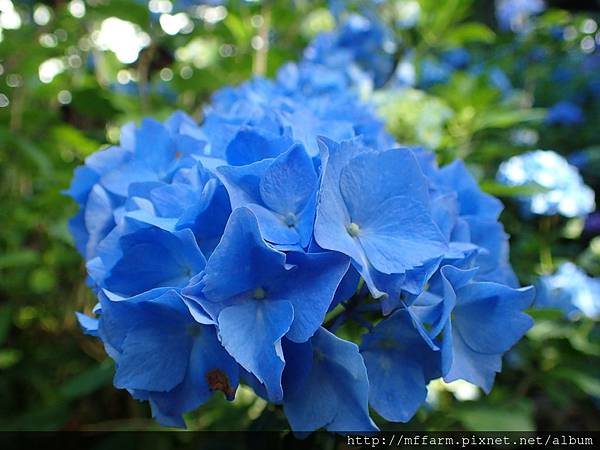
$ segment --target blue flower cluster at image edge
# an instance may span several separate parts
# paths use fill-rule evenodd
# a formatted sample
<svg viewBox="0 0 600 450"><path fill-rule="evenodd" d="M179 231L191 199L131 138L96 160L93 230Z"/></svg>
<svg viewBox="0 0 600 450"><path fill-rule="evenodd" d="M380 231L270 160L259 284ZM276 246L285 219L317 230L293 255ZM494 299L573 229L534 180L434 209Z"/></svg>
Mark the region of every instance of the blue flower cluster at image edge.
<svg viewBox="0 0 600 450"><path fill-rule="evenodd" d="M128 124L122 129L120 145L94 153L77 169L69 193L81 207L69 225L78 248L86 261L90 285L97 295L96 317L77 315L86 333L99 337L116 365L114 385L151 404L153 416L163 425L186 426L181 415L198 407L218 390L232 400L240 381L252 386L258 395L282 407L293 431L300 433L323 428L332 431L368 431L378 429L369 414L369 406L386 420L407 422L425 400L430 379L467 380L489 393L503 357L533 323L523 311L532 302L533 288L520 288L508 262L508 238L498 220L503 205L480 190L461 161L438 168L432 152L396 145L368 104L359 101L353 91L354 82L346 70L309 58L283 67L274 81L260 78L216 92L200 126L180 111L163 123L145 118L138 128ZM335 331L350 320L366 325L361 341L355 344L336 336ZM324 317L336 307L335 326Z"/></svg>
<svg viewBox="0 0 600 450"><path fill-rule="evenodd" d="M544 11L546 7L544 0L495 0L496 12L496 18L501 29L513 31L517 33L525 33L531 29L531 17Z"/></svg>
<svg viewBox="0 0 600 450"><path fill-rule="evenodd" d="M580 268L571 262L565 262L559 266L556 272L552 274L541 276L536 284L536 298L534 304L535 308L548 308L561 310L569 318L576 318L582 315L597 320L600 316L600 279L590 277Z"/></svg>

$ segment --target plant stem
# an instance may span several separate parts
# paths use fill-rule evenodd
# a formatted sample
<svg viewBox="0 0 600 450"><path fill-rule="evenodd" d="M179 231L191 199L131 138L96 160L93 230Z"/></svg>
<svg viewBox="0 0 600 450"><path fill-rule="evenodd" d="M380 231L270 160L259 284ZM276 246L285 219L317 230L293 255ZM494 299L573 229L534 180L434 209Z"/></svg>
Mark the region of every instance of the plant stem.
<svg viewBox="0 0 600 450"><path fill-rule="evenodd" d="M265 1L262 8L261 13L263 21L259 29L258 36L261 40L262 45L255 52L253 63L253 74L256 76L265 76L267 72L269 44L269 34L271 18L271 8L269 2Z"/></svg>
<svg viewBox="0 0 600 450"><path fill-rule="evenodd" d="M553 272L554 268L551 246L551 239L550 235L552 228L552 216L545 216L540 219L540 229L541 241L540 250L540 264L541 268L544 273L549 273Z"/></svg>
<svg viewBox="0 0 600 450"><path fill-rule="evenodd" d="M148 113L150 108L148 86L150 73L150 66L154 57L156 48L153 40L151 44L146 51L141 53L138 68L138 82L139 94L141 110L144 114Z"/></svg>

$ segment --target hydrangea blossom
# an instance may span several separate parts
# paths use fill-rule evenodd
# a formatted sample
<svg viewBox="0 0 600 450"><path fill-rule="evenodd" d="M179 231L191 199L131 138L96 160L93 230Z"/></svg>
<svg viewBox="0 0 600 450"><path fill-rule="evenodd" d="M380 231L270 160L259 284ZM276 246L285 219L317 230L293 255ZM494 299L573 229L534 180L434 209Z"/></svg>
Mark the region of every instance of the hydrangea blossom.
<svg viewBox="0 0 600 450"><path fill-rule="evenodd" d="M450 79L454 68L449 64L443 61L440 61L433 58L425 58L420 64L419 82L420 86L426 89L436 84L445 83Z"/></svg>
<svg viewBox="0 0 600 450"><path fill-rule="evenodd" d="M564 100L557 103L549 109L545 121L549 124L576 125L581 124L584 120L584 115L582 109L576 104L570 101Z"/></svg>
<svg viewBox="0 0 600 450"><path fill-rule="evenodd" d="M585 232L594 235L600 234L600 215L599 211L589 215L586 220L584 228Z"/></svg>
<svg viewBox="0 0 600 450"><path fill-rule="evenodd" d="M78 249L88 260L96 254L98 243L107 236L128 208L126 204L130 187L135 187L142 183L157 183L170 181L178 169L193 165L193 155L200 155L205 143L196 139L190 131L197 128L191 119L182 113L175 113L163 124L150 119L145 119L137 130L133 125L126 125L121 131L121 144L96 153L86 159L86 164L76 170L74 179L67 193L77 201L81 208L78 215L71 220L70 229Z"/></svg>
<svg viewBox="0 0 600 450"><path fill-rule="evenodd" d="M91 285L99 300L92 316L77 314L84 331L101 339L109 356L116 361L115 387L128 390L134 398L150 402L154 418L166 426L186 426L181 415L198 407L218 390L231 401L240 382L249 385L260 396L281 407L293 431L302 434L321 428L336 432L377 430L370 407L386 420L408 422L426 399L428 383L433 379L466 380L489 392L504 355L532 324L524 311L533 299L533 288L520 288L508 260L508 237L497 219L503 207L498 200L482 192L462 161L439 167L430 151L396 145L371 106L359 100L349 73L311 55L298 64L284 65L275 80L256 78L240 86L217 91L206 111L201 126L182 113L176 113L164 123L146 120L137 128L130 124L123 129L121 145L93 154L77 171L68 192L81 206L70 227L85 261ZM359 325L363 334L355 343L342 338L342 329ZM346 34L371 38L373 31L358 23ZM335 45L344 46L345 38L337 37ZM364 71L372 83L378 75Z"/></svg>
<svg viewBox="0 0 600 450"><path fill-rule="evenodd" d="M471 55L469 51L465 48L457 47L458 48L453 48L446 51L442 54L442 58L444 62L445 62L455 69L464 69L470 64L471 60Z"/></svg>
<svg viewBox="0 0 600 450"><path fill-rule="evenodd" d="M541 276L536 285L537 293L534 306L538 308L549 308L562 310L567 317L574 318L583 315L593 319L600 319L600 279L590 278L582 269L570 262L561 263L555 274Z"/></svg>
<svg viewBox="0 0 600 450"><path fill-rule="evenodd" d="M505 30L510 30L519 33L527 32L531 26L530 20L531 16L541 13L547 8L543 0L496 0L496 17L501 28Z"/></svg>
<svg viewBox="0 0 600 450"><path fill-rule="evenodd" d="M576 167L569 164L563 157L552 151L537 150L513 157L502 163L498 171L497 178L499 182L511 186L538 185L546 191L529 196L520 199L526 212L541 215L553 215L558 214L568 217L584 216L595 210L595 195L592 189L586 186Z"/></svg>
<svg viewBox="0 0 600 450"><path fill-rule="evenodd" d="M309 46L305 52L305 60L336 69L340 72L346 71L350 75L358 70L367 74L374 87L381 87L388 79L394 70L394 54L397 46L391 38L391 31L381 22L374 18L369 18L356 14L351 14L345 19L340 27L334 31L320 34Z"/></svg>

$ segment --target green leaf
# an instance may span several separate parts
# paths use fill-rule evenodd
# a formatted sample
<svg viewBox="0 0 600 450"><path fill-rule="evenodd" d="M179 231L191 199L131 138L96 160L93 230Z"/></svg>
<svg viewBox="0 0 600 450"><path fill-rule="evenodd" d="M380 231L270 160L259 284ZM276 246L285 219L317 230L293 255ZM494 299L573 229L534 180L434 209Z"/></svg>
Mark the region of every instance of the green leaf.
<svg viewBox="0 0 600 450"><path fill-rule="evenodd" d="M488 27L482 23L470 22L469 23L465 23L458 26L448 33L447 38L447 42L452 46L462 46L468 43L478 42L490 44L495 40L496 34Z"/></svg>
<svg viewBox="0 0 600 450"><path fill-rule="evenodd" d="M569 368L556 368L553 373L554 376L571 382L579 388L585 393L593 397L600 397L600 380L597 378L582 371Z"/></svg>
<svg viewBox="0 0 600 450"><path fill-rule="evenodd" d="M240 18L240 17L234 14L228 14L224 20L224 24L230 32L234 38L237 45L243 47L247 46L250 40L252 30L244 26L244 22Z"/></svg>
<svg viewBox="0 0 600 450"><path fill-rule="evenodd" d="M6 369L11 367L18 363L22 358L23 354L21 350L15 349L4 349L0 351L0 369Z"/></svg>
<svg viewBox="0 0 600 450"><path fill-rule="evenodd" d="M545 320L561 320L564 316L564 312L558 309L548 309L544 308L544 309L531 308L524 311L533 318L535 322Z"/></svg>
<svg viewBox="0 0 600 450"><path fill-rule="evenodd" d="M419 21L419 28L424 38L429 45L441 45L447 38L448 31L456 28L458 23L464 19L467 15L471 6L472 0L449 0L442 2L435 0L420 0L421 11L422 10Z"/></svg>
<svg viewBox="0 0 600 450"><path fill-rule="evenodd" d="M35 165L41 174L46 175L52 172L53 167L52 163L43 148L32 142L26 138L19 136L15 136L15 143L25 157L30 160L31 163Z"/></svg>
<svg viewBox="0 0 600 450"><path fill-rule="evenodd" d="M90 369L68 380L61 388L59 392L65 398L71 399L85 396L110 383L113 375L114 369L112 362L110 360L106 360L99 365Z"/></svg>
<svg viewBox="0 0 600 450"><path fill-rule="evenodd" d="M507 128L524 123L531 122L540 122L546 117L546 110L541 108L535 108L531 109L506 110L498 111L482 111L477 117L475 121L475 130L480 130L494 128Z"/></svg>
<svg viewBox="0 0 600 450"><path fill-rule="evenodd" d="M457 415L459 419L468 430L473 431L532 431L536 429L533 420L533 408L529 401L523 400L514 405L497 405L485 406L465 405L462 410L458 411Z"/></svg>
<svg viewBox="0 0 600 450"><path fill-rule="evenodd" d="M35 264L38 261L39 257L38 253L32 250L19 250L21 251L11 252L0 255L0 269L15 268L22 268L23 266L27 266Z"/></svg>
<svg viewBox="0 0 600 450"><path fill-rule="evenodd" d="M0 427L4 430L8 430L12 429L21 431L25 430L32 431L55 431L60 429L63 425L68 415L68 404L64 403L53 403L48 405L44 405L29 410L24 414L13 419L0 419Z"/></svg>
<svg viewBox="0 0 600 450"><path fill-rule="evenodd" d="M105 95L102 91L94 89L83 89L78 91L73 91L72 106L78 113L88 118L97 119L104 121L111 118L116 115L119 111Z"/></svg>
<svg viewBox="0 0 600 450"><path fill-rule="evenodd" d="M568 338L573 332L572 324L566 323L562 323L550 320L537 320L534 326L527 333L527 337L535 341L546 341L550 339L555 339Z"/></svg>
<svg viewBox="0 0 600 450"><path fill-rule="evenodd" d="M480 183L480 187L483 191L495 196L504 197L526 197L541 193L548 192L548 189L536 184L528 184L520 186L507 186L491 180L485 180Z"/></svg>
<svg viewBox="0 0 600 450"><path fill-rule="evenodd" d="M50 291L54 288L56 284L56 280L55 275L50 269L44 267L40 267L33 271L30 276L30 285L33 292L40 294L45 293Z"/></svg>
<svg viewBox="0 0 600 450"><path fill-rule="evenodd" d="M84 158L97 150L100 144L84 135L82 132L75 128L67 125L56 126L52 131L52 136L57 143L57 144L66 149L78 154Z"/></svg>

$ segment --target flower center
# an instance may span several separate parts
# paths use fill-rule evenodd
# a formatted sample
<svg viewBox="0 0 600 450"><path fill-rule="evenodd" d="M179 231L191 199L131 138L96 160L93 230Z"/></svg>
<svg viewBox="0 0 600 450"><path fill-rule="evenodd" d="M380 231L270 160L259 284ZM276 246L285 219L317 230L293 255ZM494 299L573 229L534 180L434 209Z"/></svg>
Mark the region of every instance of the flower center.
<svg viewBox="0 0 600 450"><path fill-rule="evenodd" d="M291 213L287 213L283 219L283 222L290 228L295 227L295 226L297 222L297 218L295 214Z"/></svg>
<svg viewBox="0 0 600 450"><path fill-rule="evenodd" d="M253 293L253 298L259 300L264 299L266 296L266 291L261 287L259 287L255 289Z"/></svg>
<svg viewBox="0 0 600 450"><path fill-rule="evenodd" d="M355 223L353 222L346 226L347 233L354 238L358 236L360 232L360 227Z"/></svg>

